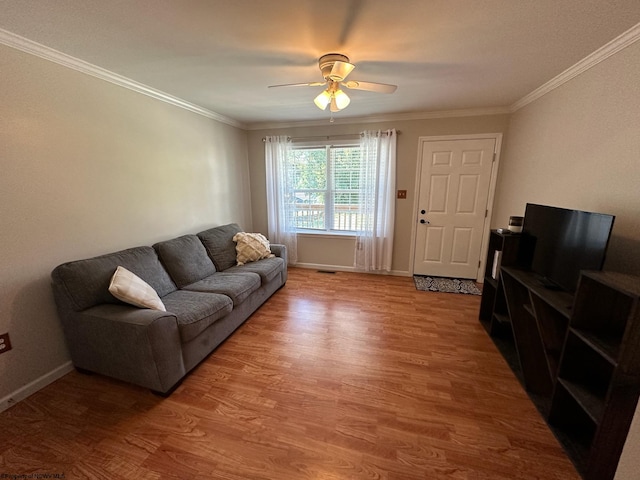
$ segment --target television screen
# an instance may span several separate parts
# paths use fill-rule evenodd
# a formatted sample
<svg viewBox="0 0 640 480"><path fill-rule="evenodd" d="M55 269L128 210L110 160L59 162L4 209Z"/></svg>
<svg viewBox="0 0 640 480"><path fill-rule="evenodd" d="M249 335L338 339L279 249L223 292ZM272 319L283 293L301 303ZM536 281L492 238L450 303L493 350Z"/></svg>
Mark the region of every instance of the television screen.
<svg viewBox="0 0 640 480"><path fill-rule="evenodd" d="M573 293L577 286L580 270L601 270L604 264L606 252L615 217L607 214L595 213L527 203L519 252L519 261L520 265L541 275L546 286L550 288L557 288Z"/></svg>

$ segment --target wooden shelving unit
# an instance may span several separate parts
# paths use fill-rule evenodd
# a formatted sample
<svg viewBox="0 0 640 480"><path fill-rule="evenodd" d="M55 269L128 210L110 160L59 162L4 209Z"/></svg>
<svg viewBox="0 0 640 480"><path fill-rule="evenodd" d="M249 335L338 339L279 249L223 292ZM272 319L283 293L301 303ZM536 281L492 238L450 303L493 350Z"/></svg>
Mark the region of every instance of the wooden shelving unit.
<svg viewBox="0 0 640 480"><path fill-rule="evenodd" d="M560 363L556 386L551 403L549 423L562 431L578 454L574 460L586 479L593 480L612 479L640 396L640 278L608 272L583 272L578 285L574 306Z"/></svg>
<svg viewBox="0 0 640 480"><path fill-rule="evenodd" d="M543 279L535 273L515 268L516 251L510 266L502 264L499 279L488 288L486 278L480 313L480 321L501 351L583 477L589 480L610 480L614 477L618 462L640 395L640 278L611 272L582 272L575 295L546 288ZM500 242L496 239L491 239L490 248ZM493 255L490 250L487 264L492 263ZM515 353L516 360L507 357ZM505 338L505 330L512 338Z"/></svg>

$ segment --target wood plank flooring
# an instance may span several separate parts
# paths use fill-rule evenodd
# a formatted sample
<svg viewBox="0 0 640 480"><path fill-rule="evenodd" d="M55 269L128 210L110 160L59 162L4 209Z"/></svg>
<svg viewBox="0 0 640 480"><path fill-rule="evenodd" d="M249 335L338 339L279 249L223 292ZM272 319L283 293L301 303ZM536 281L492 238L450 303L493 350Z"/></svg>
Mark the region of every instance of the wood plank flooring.
<svg viewBox="0 0 640 480"><path fill-rule="evenodd" d="M330 274L291 268L288 283L194 371L169 398L163 399L140 388L96 375L69 374L0 415L0 474L64 474L64 478L201 479L466 479L517 479L574 480L579 476L478 321L479 296L415 291L412 278L343 273Z"/></svg>

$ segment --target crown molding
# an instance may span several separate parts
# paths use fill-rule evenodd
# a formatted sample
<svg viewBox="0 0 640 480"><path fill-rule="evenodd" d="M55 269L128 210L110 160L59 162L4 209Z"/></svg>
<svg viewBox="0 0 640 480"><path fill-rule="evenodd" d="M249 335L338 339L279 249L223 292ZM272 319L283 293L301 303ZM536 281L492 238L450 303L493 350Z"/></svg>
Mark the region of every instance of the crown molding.
<svg viewBox="0 0 640 480"><path fill-rule="evenodd" d="M560 74L511 105L509 110L512 113L540 98L550 92L559 87L625 48L640 40L640 22L611 41L578 62Z"/></svg>
<svg viewBox="0 0 640 480"><path fill-rule="evenodd" d="M245 124L156 89L23 37L0 28L0 43L114 84L231 126L247 130L256 130L280 128L325 126L329 124L328 120L257 122ZM559 87L625 48L640 40L640 22L608 43L508 107L500 107L406 113L361 117L334 118L333 124L374 123L392 121L416 120L506 114L513 113Z"/></svg>
<svg viewBox="0 0 640 480"><path fill-rule="evenodd" d="M80 72L148 96L161 101L226 124L239 128L246 128L243 124L234 120L156 89L87 62L0 28L0 43L5 45L39 57Z"/></svg>
<svg viewBox="0 0 640 480"><path fill-rule="evenodd" d="M329 125L371 123L394 121L419 120L458 117L463 117L508 114L511 112L510 107L493 107L489 108L481 108L439 111L425 112L416 112L360 117L335 118L331 123L329 119L308 121L278 122L258 122L245 125L246 130L257 130L283 128L302 127L325 126Z"/></svg>

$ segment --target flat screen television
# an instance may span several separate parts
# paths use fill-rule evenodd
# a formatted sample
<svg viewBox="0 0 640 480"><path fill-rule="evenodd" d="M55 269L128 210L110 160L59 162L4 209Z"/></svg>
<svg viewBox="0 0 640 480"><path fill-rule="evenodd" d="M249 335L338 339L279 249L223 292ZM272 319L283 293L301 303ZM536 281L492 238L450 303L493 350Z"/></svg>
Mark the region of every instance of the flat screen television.
<svg viewBox="0 0 640 480"><path fill-rule="evenodd" d="M615 217L610 215L528 203L526 207L523 227L518 256L518 262L521 267L532 270L542 276L543 283L546 287L564 290L568 292L574 292L577 286L580 270L601 270L604 264L607 249Z"/></svg>

